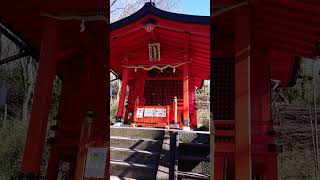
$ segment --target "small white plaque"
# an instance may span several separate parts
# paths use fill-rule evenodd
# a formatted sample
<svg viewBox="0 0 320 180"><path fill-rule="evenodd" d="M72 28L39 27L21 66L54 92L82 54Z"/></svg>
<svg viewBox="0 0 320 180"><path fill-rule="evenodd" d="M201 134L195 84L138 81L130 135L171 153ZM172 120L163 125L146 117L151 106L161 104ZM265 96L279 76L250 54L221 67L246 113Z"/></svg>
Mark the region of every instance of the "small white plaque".
<svg viewBox="0 0 320 180"><path fill-rule="evenodd" d="M159 108L155 109L155 117L166 117L166 109L162 108Z"/></svg>
<svg viewBox="0 0 320 180"><path fill-rule="evenodd" d="M154 117L154 115L155 109L153 108L145 108L144 111L144 117Z"/></svg>
<svg viewBox="0 0 320 180"><path fill-rule="evenodd" d="M136 118L143 118L143 116L144 108L138 108L136 112Z"/></svg>
<svg viewBox="0 0 320 180"><path fill-rule="evenodd" d="M86 161L85 168L84 177L89 178L104 178L106 162L107 152L107 148L97 147L89 147L87 151Z"/></svg>

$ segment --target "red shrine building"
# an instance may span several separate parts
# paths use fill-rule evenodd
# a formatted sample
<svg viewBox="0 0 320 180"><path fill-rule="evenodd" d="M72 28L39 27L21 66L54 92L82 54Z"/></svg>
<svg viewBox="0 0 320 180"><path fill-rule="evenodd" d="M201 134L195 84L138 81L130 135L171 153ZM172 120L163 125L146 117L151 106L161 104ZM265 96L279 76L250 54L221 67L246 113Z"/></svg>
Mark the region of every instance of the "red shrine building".
<svg viewBox="0 0 320 180"><path fill-rule="evenodd" d="M139 11L117 22L110 25L110 59L111 69L122 79L122 83L117 114L117 121L122 119L126 123L134 124L136 126L171 127L181 128L184 127L197 128L197 120L195 91L196 87L201 88L204 80L208 80L210 75L210 18L203 16L195 16L171 13L156 8L153 3L147 3ZM128 101L125 103L126 91L127 87L129 88Z"/></svg>
<svg viewBox="0 0 320 180"><path fill-rule="evenodd" d="M253 0L249 1L229 0L216 0L211 10L211 35L208 17L191 16L171 13L160 10L148 3L140 10L132 15L109 26L106 22L108 9L105 1L97 0L88 1L80 0L71 0L64 3L53 1L21 0L18 7L15 1L8 1L0 7L1 32L20 47L20 53L0 61L4 63L29 55L40 61L21 170L21 179L39 179L41 161L47 130L52 91L52 84L56 74L62 78L62 88L56 125L50 128L56 133L50 140L50 148L46 179L57 179L60 160L70 163L68 179L83 179L86 150L90 147L109 148L109 120L106 112L110 111L107 105L108 95L109 65L107 61L110 52L111 69L123 80L117 118L139 126L158 126L162 127L176 125L180 127L197 127L194 88L200 88L204 79L211 78L211 111L213 115L214 129L213 159L215 180L278 180L277 158L282 148L276 145L275 140L276 135L271 114L271 92L274 87L288 87L294 84L300 57L313 58L319 54L320 6L317 0L294 1L290 0ZM109 157L107 157L103 177L109 177ZM129 87L128 102L125 101L127 87Z"/></svg>
<svg viewBox="0 0 320 180"><path fill-rule="evenodd" d="M276 138L277 134L274 128L277 124L273 121L271 111L272 100L271 93L279 87L284 88L294 85L299 66L299 58L304 57L315 58L320 52L316 50L320 39L319 33L320 29L319 23L320 5L318 1L309 0L301 1L279 0L255 0L249 1L227 0L216 0L211 10L211 35L212 39L211 46L211 109L215 129L214 166L214 172L215 180L278 180L278 156L282 151L282 147L276 144Z"/></svg>
<svg viewBox="0 0 320 180"><path fill-rule="evenodd" d="M0 7L0 29L2 33L19 46L19 53L2 61L7 62L30 55L39 62L32 107L21 167L20 179L40 179L41 174L40 170L45 143L49 144L48 162L45 176L45 180L56 180L58 176L60 161L69 162L68 179L86 179L84 168L86 153L91 148L102 148L106 153L109 146L109 120L107 114L110 110L106 102L110 101L108 95L109 71L108 55L109 43L109 7L104 0L70 0L62 2L33 0L33 1L22 0L18 3L11 1L3 2ZM50 129L52 136L47 137L48 121L54 80L57 74L62 82L58 113L54 120L55 124ZM104 166L100 166L104 171L99 176L109 180L109 170L108 153L103 155L106 160Z"/></svg>

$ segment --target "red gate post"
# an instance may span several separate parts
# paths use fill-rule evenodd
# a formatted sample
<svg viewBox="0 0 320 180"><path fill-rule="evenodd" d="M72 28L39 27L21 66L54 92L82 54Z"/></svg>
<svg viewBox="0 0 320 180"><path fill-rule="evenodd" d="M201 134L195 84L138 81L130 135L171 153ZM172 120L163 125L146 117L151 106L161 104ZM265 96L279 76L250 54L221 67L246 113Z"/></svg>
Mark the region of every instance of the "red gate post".
<svg viewBox="0 0 320 180"><path fill-rule="evenodd" d="M104 47L100 49L94 54L97 54L96 60L93 64L95 74L90 81L90 82L94 83L90 87L96 87L91 90L93 90L92 94L94 94L91 105L94 113L93 130L93 136L90 137L90 141L94 143L94 147L99 147L106 148L107 158L106 156L105 173L103 180L109 180L110 178L109 170L110 150L110 121L109 117L106 112L110 112L109 104L109 81L110 77L109 70L110 68L107 62L108 62L106 51L107 47L101 46ZM106 43L109 42L104 35L103 41ZM103 28L102 31L106 31ZM96 178L91 178L93 180Z"/></svg>
<svg viewBox="0 0 320 180"><path fill-rule="evenodd" d="M59 155L56 148L55 147L51 148L48 163L46 177L45 179L48 180L56 180L58 176L60 161Z"/></svg>
<svg viewBox="0 0 320 180"><path fill-rule="evenodd" d="M105 25L105 22L98 22L91 29L95 31L91 35L95 34L99 34L99 38L94 39L93 36L85 36L84 43L88 46L87 49L90 49L90 53L86 56L90 62L91 69L89 69L91 75L89 79L88 94L90 94L90 98L88 98L87 106L88 110L92 110L93 114L92 129L91 133L89 137L88 143L86 147L100 147L106 149L106 160L105 165L104 178L100 178L100 180L107 180L110 178L109 171L109 164L110 154L109 150L110 144L109 145L110 129L110 122L109 117L106 113L110 111L109 104L109 87L108 85L110 77L109 70L110 68L108 58L107 56L109 32ZM93 180L97 178L89 178Z"/></svg>
<svg viewBox="0 0 320 180"><path fill-rule="evenodd" d="M164 127L168 129L170 128L170 107L168 104L166 107L166 119L167 125Z"/></svg>
<svg viewBox="0 0 320 180"><path fill-rule="evenodd" d="M122 117L123 119L123 114L125 102L126 92L126 88L128 84L128 76L129 70L128 68L124 68L123 71L122 81L121 85L120 96L118 107L116 119L116 122L121 122Z"/></svg>
<svg viewBox="0 0 320 180"><path fill-rule="evenodd" d="M138 95L135 101L135 107L134 108L138 106L139 106L140 102L140 99Z"/></svg>
<svg viewBox="0 0 320 180"><path fill-rule="evenodd" d="M46 19L44 23L43 37L41 47L40 57L40 61L35 88L35 92L29 124L27 135L22 163L22 174L25 178L27 176L37 178L40 174L40 166L43 150L47 127L48 119L48 114L50 109L52 93L53 82L56 74L56 67L57 57L59 54L59 43L60 39L59 35L60 33L59 22L51 19Z"/></svg>
<svg viewBox="0 0 320 180"><path fill-rule="evenodd" d="M92 133L92 120L93 116L92 112L87 112L85 116L85 120L83 124L81 129L81 133L80 137L79 146L76 163L75 178L77 180L83 180L84 178L84 171L86 152L87 154L87 148L90 142L90 137Z"/></svg>
<svg viewBox="0 0 320 180"><path fill-rule="evenodd" d="M177 119L178 121L178 109L177 102L177 98L175 95L173 103L174 118L174 125L177 125L178 123Z"/></svg>
<svg viewBox="0 0 320 180"><path fill-rule="evenodd" d="M214 180L224 180L224 175L225 177L224 170L224 157L222 156L215 156L214 163L215 168L214 169Z"/></svg>
<svg viewBox="0 0 320 180"><path fill-rule="evenodd" d="M192 112L190 116L191 116L190 125L191 128L197 128L197 115L196 104L195 89L193 83L190 88L189 86L190 90L191 97L190 100L190 105L192 109L192 111L190 112Z"/></svg>
<svg viewBox="0 0 320 180"><path fill-rule="evenodd" d="M271 179L274 180L278 180L278 166L277 155L271 155L268 159L267 169L266 171L263 175L263 180Z"/></svg>
<svg viewBox="0 0 320 180"><path fill-rule="evenodd" d="M190 129L189 108L189 76L188 67L188 63L183 65L183 116L184 124L183 128L184 130L188 130Z"/></svg>
<svg viewBox="0 0 320 180"><path fill-rule="evenodd" d="M235 78L235 94L236 98L235 107L235 155L234 153L235 161L235 180L251 180L251 127L250 104L250 48L250 10L247 6L240 8L236 9L235 32L235 48L236 52L235 57Z"/></svg>

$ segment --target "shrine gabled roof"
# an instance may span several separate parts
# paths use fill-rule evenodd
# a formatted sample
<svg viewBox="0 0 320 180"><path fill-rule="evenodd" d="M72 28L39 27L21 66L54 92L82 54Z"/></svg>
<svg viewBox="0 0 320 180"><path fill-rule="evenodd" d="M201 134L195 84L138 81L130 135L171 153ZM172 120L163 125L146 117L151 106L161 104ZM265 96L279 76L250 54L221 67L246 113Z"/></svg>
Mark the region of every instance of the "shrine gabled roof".
<svg viewBox="0 0 320 180"><path fill-rule="evenodd" d="M111 31L115 29L120 28L138 20L148 14L152 14L161 18L180 22L196 24L202 24L209 25L210 23L210 17L208 16L198 16L182 14L174 13L162 10L156 7L155 6L152 2L147 2L140 10L129 16L116 22L112 23L110 27Z"/></svg>
<svg viewBox="0 0 320 180"><path fill-rule="evenodd" d="M195 85L199 87L204 79L210 79L210 16L197 16L173 13L158 9L151 3L146 3L140 10L130 16L125 18L110 25L110 61L111 69L120 76L122 75L123 66L136 66L141 65L150 67L154 65L161 66L185 63L189 63L189 73ZM149 61L148 44L154 42L161 43L161 59L158 63ZM153 27L151 31L147 31L147 24L151 24ZM186 53L189 58L185 59Z"/></svg>

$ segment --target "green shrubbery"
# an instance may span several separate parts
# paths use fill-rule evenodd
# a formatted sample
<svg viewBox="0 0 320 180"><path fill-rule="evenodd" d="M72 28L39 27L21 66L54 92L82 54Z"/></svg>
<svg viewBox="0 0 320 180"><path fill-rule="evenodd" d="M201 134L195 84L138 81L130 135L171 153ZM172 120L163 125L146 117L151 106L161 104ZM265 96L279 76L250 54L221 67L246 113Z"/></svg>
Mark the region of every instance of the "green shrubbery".
<svg viewBox="0 0 320 180"><path fill-rule="evenodd" d="M23 148L25 140L26 129L27 129L26 125L20 121L16 120L8 120L5 127L2 127L0 131L0 180L10 180L17 179L20 171Z"/></svg>
<svg viewBox="0 0 320 180"><path fill-rule="evenodd" d="M111 96L110 101L110 123L114 123L115 122L116 112L117 114L118 103L118 99L116 98L112 98Z"/></svg>

